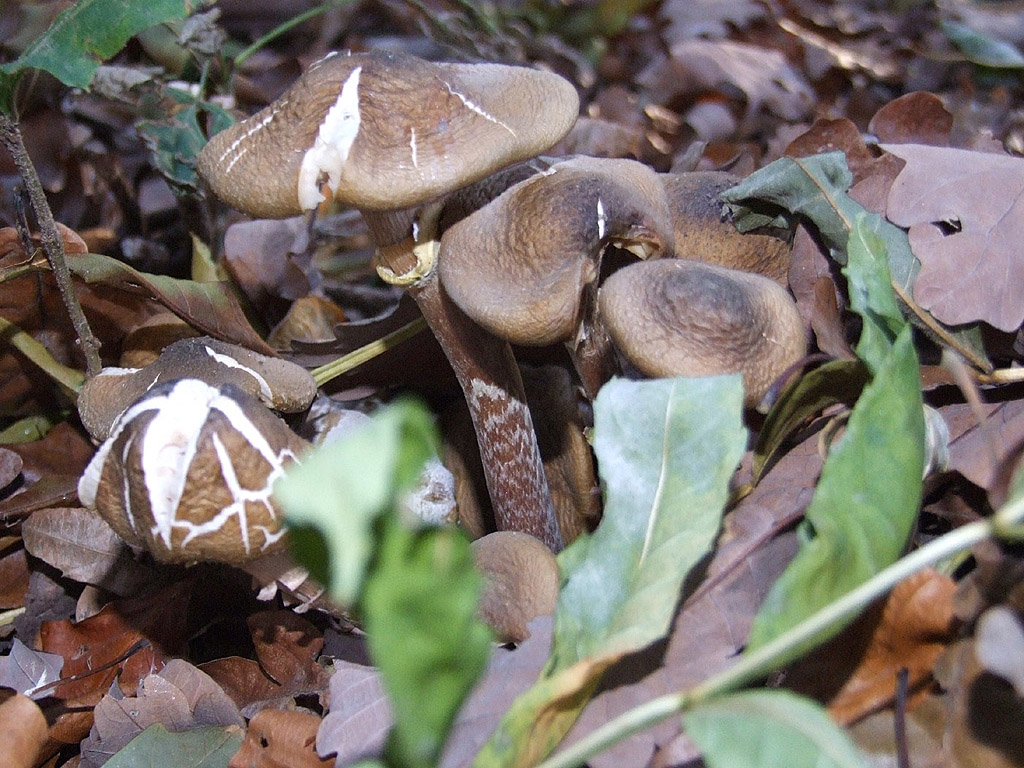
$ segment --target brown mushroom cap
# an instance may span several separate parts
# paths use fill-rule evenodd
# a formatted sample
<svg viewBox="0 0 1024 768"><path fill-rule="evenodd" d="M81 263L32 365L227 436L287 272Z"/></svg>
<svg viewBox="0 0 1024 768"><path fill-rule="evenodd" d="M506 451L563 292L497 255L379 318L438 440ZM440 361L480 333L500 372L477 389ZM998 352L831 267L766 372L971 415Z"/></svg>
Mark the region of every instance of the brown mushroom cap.
<svg viewBox="0 0 1024 768"><path fill-rule="evenodd" d="M571 339L578 329L584 288L599 277L601 252L610 244L633 250L643 257L671 250L672 240L665 194L657 175L647 166L631 160L576 157L562 162L509 188L487 205L450 227L442 236L437 271L446 292L467 315L495 336L522 345L543 345Z"/></svg>
<svg viewBox="0 0 1024 768"><path fill-rule="evenodd" d="M792 252L791 246L786 242L770 235L738 232L720 198L721 193L740 182L740 177L724 172L708 171L660 175L668 197L675 243L675 254L678 258L694 260L763 275L785 286Z"/></svg>
<svg viewBox="0 0 1024 768"><path fill-rule="evenodd" d="M263 401L267 406L283 412L298 412L309 406L316 394L317 387L312 375L302 367L285 360L266 356L240 346L205 337L183 339L167 346L156 361L142 368L108 368L85 383L79 395L77 404L81 421L95 439L104 439L117 416L157 384L181 378L196 378L213 385L232 384Z"/></svg>
<svg viewBox="0 0 1024 768"><path fill-rule="evenodd" d="M431 63L402 53L371 52L355 54L331 54L312 65L284 95L260 112L213 137L200 154L197 169L219 197L237 209L257 217L284 217L311 209L324 199L320 187L326 181L336 199L365 210L392 210L421 204L547 149L568 131L579 112L576 89L562 77L542 71L494 64Z"/></svg>
<svg viewBox="0 0 1024 768"><path fill-rule="evenodd" d="M553 613L557 602L560 578L556 558L545 545L530 535L514 531L499 531L474 541L471 546L475 563L485 578L485 587L480 601L479 613L483 621L493 629L500 641L519 643L531 636L526 625L536 617Z"/></svg>
<svg viewBox="0 0 1024 768"><path fill-rule="evenodd" d="M81 477L78 490L81 503L98 512L129 545L150 551L157 560L172 562L207 560L238 563L284 548L282 519L270 500L273 483L304 449L307 444L256 399L230 385L217 388L196 379L182 379L155 387L120 416Z"/></svg>
<svg viewBox="0 0 1024 768"><path fill-rule="evenodd" d="M629 265L607 278L599 293L599 311L619 351L643 374L655 377L688 376L695 377L737 372L742 374L748 407L756 407L773 382L806 352L806 332L794 301L784 289L772 280L758 275L685 260L660 260Z"/></svg>

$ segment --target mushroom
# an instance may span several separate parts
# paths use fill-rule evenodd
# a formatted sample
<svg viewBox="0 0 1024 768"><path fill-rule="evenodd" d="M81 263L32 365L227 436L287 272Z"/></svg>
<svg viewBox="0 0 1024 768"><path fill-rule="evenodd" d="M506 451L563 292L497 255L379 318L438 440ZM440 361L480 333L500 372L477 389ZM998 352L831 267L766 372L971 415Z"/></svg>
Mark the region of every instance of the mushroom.
<svg viewBox="0 0 1024 768"><path fill-rule="evenodd" d="M78 482L80 503L98 513L132 547L149 551L158 561L185 562L208 560L237 564L282 550L285 544L283 522L270 497L273 484L308 445L257 399L230 384L217 387L196 379L181 379L156 386L120 415Z"/></svg>
<svg viewBox="0 0 1024 768"><path fill-rule="evenodd" d="M594 337L600 330L587 321L601 270L602 255L612 245L646 259L671 251L673 241L666 196L658 177L649 167L632 160L578 157L560 162L508 189L488 204L449 227L442 236L438 272L445 291L469 317L496 336L519 345L537 346L566 342L588 393L593 396L609 375Z"/></svg>
<svg viewBox="0 0 1024 768"><path fill-rule="evenodd" d="M529 637L528 623L536 617L553 613L556 605L560 581L557 562L551 551L535 538L521 532L499 531L488 535L473 542L471 546L475 565L485 578L485 584L478 611L482 620L492 628L501 643L521 643Z"/></svg>
<svg viewBox="0 0 1024 768"><path fill-rule="evenodd" d="M785 288L791 256L791 247L787 242L771 235L738 232L720 197L721 193L741 182L740 177L725 172L707 171L660 175L668 197L677 258L690 259L763 275L774 280Z"/></svg>
<svg viewBox="0 0 1024 768"><path fill-rule="evenodd" d="M200 155L197 169L220 198L249 215L283 217L311 210L325 199L325 187L336 201L360 209L377 243L376 265L383 280L404 286L415 300L451 363L470 405L496 514L502 527L535 533L554 549L561 545L518 372L508 345L485 333L454 306L440 288L434 271L437 259L436 222L442 196L543 151L567 133L578 113L578 96L570 83L551 73L494 64L431 63L407 55L374 52L361 54L332 54L311 66L283 96L259 113L213 137Z"/></svg>
<svg viewBox="0 0 1024 768"><path fill-rule="evenodd" d="M606 279L599 293L599 311L616 345L624 357L643 374L655 377L686 376L695 377L737 372L742 374L747 407L755 408L778 377L805 355L807 340L801 317L789 293L775 282L763 276L692 261L667 259L628 265Z"/></svg>
<svg viewBox="0 0 1024 768"><path fill-rule="evenodd" d="M106 368L85 383L78 397L77 405L81 421L91 436L99 440L106 438L116 417L140 397L159 383L186 377L200 379L212 385L231 384L260 399L266 406L285 413L297 412L306 409L315 397L317 388L313 377L302 367L285 360L266 356L243 347L206 337L183 339L167 346L155 361L141 368Z"/></svg>

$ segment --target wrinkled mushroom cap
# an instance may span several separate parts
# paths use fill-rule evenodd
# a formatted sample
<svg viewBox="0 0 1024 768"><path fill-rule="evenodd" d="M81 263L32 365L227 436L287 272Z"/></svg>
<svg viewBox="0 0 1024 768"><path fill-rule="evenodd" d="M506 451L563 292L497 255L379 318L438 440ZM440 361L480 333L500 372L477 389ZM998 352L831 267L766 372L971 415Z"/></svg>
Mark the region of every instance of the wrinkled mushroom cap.
<svg viewBox="0 0 1024 768"><path fill-rule="evenodd" d="M694 377L733 373L742 373L748 407L756 407L775 380L806 353L806 332L794 301L780 285L762 276L701 263L671 259L631 264L607 278L599 293L599 311L619 351L643 374L655 377L689 376Z"/></svg>
<svg viewBox="0 0 1024 768"><path fill-rule="evenodd" d="M557 602L559 583L558 562L546 545L528 534L514 531L500 531L476 540L471 545L475 564L485 578L485 585L479 608L480 618L492 628L500 641L519 643L531 636L526 625L536 617L553 613Z"/></svg>
<svg viewBox="0 0 1024 768"><path fill-rule="evenodd" d="M307 445L258 400L230 385L217 388L196 379L182 379L157 386L120 415L80 479L78 491L81 504L99 513L124 540L134 547L147 550L158 560L172 562L211 560L235 564L277 551L284 547L282 520L271 499L271 487Z"/></svg>
<svg viewBox="0 0 1024 768"><path fill-rule="evenodd" d="M584 288L599 277L601 253L609 244L632 250L644 258L672 250L672 237L665 194L657 175L649 167L632 160L577 157L559 163L511 187L488 204L450 227L442 236L437 274L448 294L469 317L497 337L522 345L544 345L571 339L579 326Z"/></svg>
<svg viewBox="0 0 1024 768"><path fill-rule="evenodd" d="M786 241L767 234L740 233L733 224L727 208L720 198L721 193L741 182L740 177L725 172L707 171L660 175L668 197L674 236L676 257L694 260L763 275L785 286L792 254L791 246Z"/></svg>
<svg viewBox="0 0 1024 768"><path fill-rule="evenodd" d="M309 406L316 394L317 387L312 375L300 366L282 359L266 356L240 346L205 337L183 339L167 346L157 360L142 368L107 368L85 383L79 394L77 404L80 417L88 432L96 439L105 439L117 416L157 384L181 378L196 378L213 385L231 384L260 399L266 406L285 413L302 411Z"/></svg>
<svg viewBox="0 0 1024 768"><path fill-rule="evenodd" d="M509 165L545 151L569 131L579 111L575 87L557 75L527 68L490 64L431 63L402 53L371 52L355 54L331 54L312 65L284 95L260 112L213 137L200 154L197 169L221 199L241 211L257 217L284 217L315 208L324 198L320 186L326 181L336 199L362 209L383 210L403 208L424 203Z"/></svg>

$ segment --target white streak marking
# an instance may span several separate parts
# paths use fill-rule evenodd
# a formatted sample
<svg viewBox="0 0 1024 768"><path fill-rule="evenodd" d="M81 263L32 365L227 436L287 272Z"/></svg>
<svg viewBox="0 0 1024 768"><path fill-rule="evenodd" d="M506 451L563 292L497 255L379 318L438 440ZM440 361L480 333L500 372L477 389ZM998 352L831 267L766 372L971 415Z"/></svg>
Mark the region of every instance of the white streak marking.
<svg viewBox="0 0 1024 768"><path fill-rule="evenodd" d="M457 97L467 109L476 114L508 131L513 137L517 137L515 131L502 121L487 112L463 94L455 90L447 83L444 84L449 93Z"/></svg>
<svg viewBox="0 0 1024 768"><path fill-rule="evenodd" d="M274 118L280 111L282 105L279 105L272 109L269 114L246 131L238 138L230 144L218 159L218 163L222 163L226 158L239 149L241 144L253 135L271 123ZM240 151L230 161L224 171L225 174L231 171L233 167L242 157L248 151L248 147L241 147Z"/></svg>
<svg viewBox="0 0 1024 768"><path fill-rule="evenodd" d="M268 404L272 404L273 398L271 389L267 381L261 375L251 368L244 365L231 356L223 354L217 352L209 346L204 345L204 349L216 362L229 368L234 368L243 371L255 379L259 385L260 393L260 397Z"/></svg>
<svg viewBox="0 0 1024 768"><path fill-rule="evenodd" d="M348 155L360 128L359 95L358 86L361 67L356 67L347 78L335 103L329 110L320 126L313 146L303 155L297 186L298 199L302 210L312 210L325 199L320 190L321 177L326 173L328 185L333 193L337 191Z"/></svg>
<svg viewBox="0 0 1024 768"><path fill-rule="evenodd" d="M598 235L599 240L603 240L606 229L606 216L601 199L598 197L597 204L597 213Z"/></svg>
<svg viewBox="0 0 1024 768"><path fill-rule="evenodd" d="M416 129L412 126L410 129L411 136L410 141L411 157L414 168L418 168L418 149L416 139Z"/></svg>

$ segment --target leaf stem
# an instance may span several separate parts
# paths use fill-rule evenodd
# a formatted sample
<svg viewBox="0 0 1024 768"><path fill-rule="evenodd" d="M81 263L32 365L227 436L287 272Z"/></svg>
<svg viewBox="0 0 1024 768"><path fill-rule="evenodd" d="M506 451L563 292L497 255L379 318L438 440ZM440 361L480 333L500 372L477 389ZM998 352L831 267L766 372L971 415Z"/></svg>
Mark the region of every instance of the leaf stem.
<svg viewBox="0 0 1024 768"><path fill-rule="evenodd" d="M78 340L86 361L87 375L91 377L99 372L102 366L99 354L100 343L94 336L78 299L65 256L62 239L45 196L39 177L26 149L18 124L10 115L0 112L0 140L11 155L28 195L39 229L43 250L49 263L66 310L77 334Z"/></svg>
<svg viewBox="0 0 1024 768"><path fill-rule="evenodd" d="M65 366L54 359L46 347L18 326L0 317L0 339L5 341L20 352L58 384L64 393L73 401L82 387L85 378L79 370Z"/></svg>
<svg viewBox="0 0 1024 768"><path fill-rule="evenodd" d="M337 377L363 364L405 341L426 328L426 322L423 317L419 317L380 338L375 340L315 369L311 372L318 386L322 386Z"/></svg>
<svg viewBox="0 0 1024 768"><path fill-rule="evenodd" d="M240 52L234 59L234 67L239 67L248 58L270 42L306 21L351 1L352 0L330 0L295 16L279 25L262 36Z"/></svg>
<svg viewBox="0 0 1024 768"><path fill-rule="evenodd" d="M1024 539L1024 496L1004 506L992 517L963 526L912 552L834 602L825 607L768 643L742 655L732 667L689 689L653 699L608 722L578 742L541 763L537 768L571 768L581 765L604 749L673 715L681 713L699 703L760 679L794 660L815 646L827 629L856 616L867 606L890 591L895 585L917 572L965 550L990 537L1009 539Z"/></svg>

